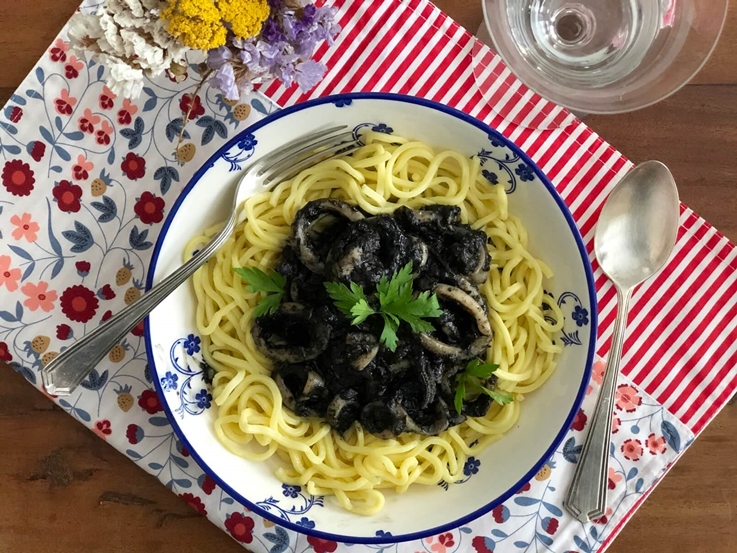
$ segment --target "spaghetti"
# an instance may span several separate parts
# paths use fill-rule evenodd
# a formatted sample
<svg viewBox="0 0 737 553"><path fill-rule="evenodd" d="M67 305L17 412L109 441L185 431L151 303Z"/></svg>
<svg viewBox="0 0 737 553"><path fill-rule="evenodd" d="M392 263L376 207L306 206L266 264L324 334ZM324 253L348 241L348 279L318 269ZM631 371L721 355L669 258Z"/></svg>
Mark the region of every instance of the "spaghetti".
<svg viewBox="0 0 737 553"><path fill-rule="evenodd" d="M275 475L286 484L305 486L312 495L334 495L344 509L369 516L383 509L385 489L403 493L412 484L434 485L441 481L452 483L462 478L465 460L500 438L517 422L525 395L542 386L554 371L561 347L552 340L564 321L556 302L543 291L543 279L553 277L549 267L528 252L528 233L520 221L508 212L507 194L501 185L491 186L481 174L479 160L451 151L436 152L427 144L373 132L363 136L365 145L349 156L325 161L278 185L273 191L254 195L244 205L247 217L224 247L192 277L197 300L196 318L206 361L214 368L213 395L217 413L215 435L229 451L251 460L279 459ZM342 436L324 422L305 420L284 407L279 389L271 376L271 362L256 349L251 332L258 294L250 293L233 268L259 266L265 269L274 267L290 234L296 212L310 200L332 197L353 203L371 215L391 213L402 204L414 209L437 203L460 207L463 221L487 232L492 263L489 279L479 288L488 303L493 342L487 352L487 361L499 365L495 373L498 389L514 394L515 402L505 405L493 404L485 417L471 418L435 437L406 433L394 439L380 439L355 424ZM189 242L185 257L203 245L219 230L215 226Z"/></svg>

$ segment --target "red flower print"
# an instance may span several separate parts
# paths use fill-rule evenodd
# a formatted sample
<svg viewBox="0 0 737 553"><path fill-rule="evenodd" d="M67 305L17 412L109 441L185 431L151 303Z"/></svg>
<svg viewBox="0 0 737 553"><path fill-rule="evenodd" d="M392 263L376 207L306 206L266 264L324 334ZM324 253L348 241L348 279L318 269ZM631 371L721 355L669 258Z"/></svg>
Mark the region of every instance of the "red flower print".
<svg viewBox="0 0 737 553"><path fill-rule="evenodd" d="M4 342L0 342L0 360L7 362L11 362L13 358L9 350L8 344Z"/></svg>
<svg viewBox="0 0 737 553"><path fill-rule="evenodd" d="M73 337L73 332L70 326L66 324L61 324L56 326L56 335L57 339L62 340L67 340Z"/></svg>
<svg viewBox="0 0 737 553"><path fill-rule="evenodd" d="M10 218L10 223L17 227L11 232L12 237L16 240L24 239L31 243L35 242L37 238L37 233L40 229L39 224L31 220L31 215L28 213L23 213L20 217L16 214Z"/></svg>
<svg viewBox="0 0 737 553"><path fill-rule="evenodd" d="M29 153L34 160L38 162L42 159L45 153L46 147L45 143L41 141L34 141L31 143L29 143L28 147Z"/></svg>
<svg viewBox="0 0 737 553"><path fill-rule="evenodd" d="M516 494L521 494L526 492L530 490L531 489L531 485L530 482L528 482L517 491Z"/></svg>
<svg viewBox="0 0 737 553"><path fill-rule="evenodd" d="M11 257L7 255L0 255L0 287L5 286L10 293L18 289L18 282L21 277L21 270L18 268L11 269Z"/></svg>
<svg viewBox="0 0 737 553"><path fill-rule="evenodd" d="M138 405L143 409L149 414L152 415L163 411L163 408L160 402L158 395L154 391L149 389L144 391L139 398Z"/></svg>
<svg viewBox="0 0 737 553"><path fill-rule="evenodd" d="M93 114L89 108L86 108L81 118L79 118L78 123L79 129L83 132L90 134L93 134L95 130L94 126L102 121L101 120L100 116Z"/></svg>
<svg viewBox="0 0 737 553"><path fill-rule="evenodd" d="M143 336L144 332L144 321L140 321L133 329L131 332L134 336L139 337Z"/></svg>
<svg viewBox="0 0 737 553"><path fill-rule="evenodd" d="M646 440L645 444L649 451L651 455L663 454L666 450L666 442L665 437L656 438L655 434L651 433Z"/></svg>
<svg viewBox="0 0 737 553"><path fill-rule="evenodd" d="M18 123L21 119L23 115L23 111L20 107L16 106L14 106L10 112L8 119L13 123Z"/></svg>
<svg viewBox="0 0 737 553"><path fill-rule="evenodd" d="M228 516L224 525L234 539L242 543L251 543L253 539L252 533L254 526L254 522L252 518L237 512L233 512Z"/></svg>
<svg viewBox="0 0 737 553"><path fill-rule="evenodd" d="M608 488L613 491L616 487L616 486L623 478L623 476L615 471L615 469L610 467L608 473Z"/></svg>
<svg viewBox="0 0 737 553"><path fill-rule="evenodd" d="M126 98L123 102L122 108L118 112L118 123L122 125L129 125L132 120L132 116L136 114L139 108L134 104L132 104L130 100Z"/></svg>
<svg viewBox="0 0 737 553"><path fill-rule="evenodd" d="M67 288L62 294L61 299L61 305L62 311L68 319L77 322L85 323L92 319L96 313L99 303L93 291L82 285L75 285Z"/></svg>
<svg viewBox="0 0 737 553"><path fill-rule="evenodd" d="M114 129L106 120L103 120L101 124L101 128L96 131L95 136L96 142L101 145L109 145L111 141L110 137Z"/></svg>
<svg viewBox="0 0 737 553"><path fill-rule="evenodd" d="M109 420L98 420L93 428L93 432L100 437L104 439L112 433L111 424Z"/></svg>
<svg viewBox="0 0 737 553"><path fill-rule="evenodd" d="M616 434L618 432L621 425L621 420L618 416L614 416L612 422L612 431L611 429L612 434Z"/></svg>
<svg viewBox="0 0 737 553"><path fill-rule="evenodd" d="M495 521L500 524L504 522L509 518L510 514L509 509L503 505L499 505L492 510L492 515Z"/></svg>
<svg viewBox="0 0 737 553"><path fill-rule="evenodd" d="M69 48L69 44L58 37L49 52L50 58L55 62L65 62L67 58L66 54Z"/></svg>
<svg viewBox="0 0 737 553"><path fill-rule="evenodd" d="M603 361L598 361L594 364L592 374L592 378L596 383L600 385L602 384L606 366Z"/></svg>
<svg viewBox="0 0 737 553"><path fill-rule="evenodd" d="M581 431L584 429L587 422L587 417L583 410L584 409L579 409L577 414L572 425L572 429L577 431Z"/></svg>
<svg viewBox="0 0 737 553"><path fill-rule="evenodd" d="M63 212L76 212L80 211L81 205L79 201L82 195L82 188L66 180L62 180L52 189L52 193L57 202L59 209Z"/></svg>
<svg viewBox="0 0 737 553"><path fill-rule="evenodd" d="M34 311L40 308L45 312L50 312L54 307L54 303L58 298L57 292L48 289L48 283L42 281L37 284L27 283L21 288L21 292L28 297L23 303L29 310Z"/></svg>
<svg viewBox="0 0 737 553"><path fill-rule="evenodd" d="M101 109L106 110L111 110L114 106L114 100L118 97L106 86L104 86L99 98L99 104Z"/></svg>
<svg viewBox="0 0 737 553"><path fill-rule="evenodd" d="M116 296L115 292L108 283L98 290L98 297L104 300L110 300L115 298Z"/></svg>
<svg viewBox="0 0 737 553"><path fill-rule="evenodd" d="M635 388L632 385L622 384L618 386L615 396L616 405L617 409L630 413L634 412L642 403L642 399Z"/></svg>
<svg viewBox="0 0 737 553"><path fill-rule="evenodd" d="M611 508L612 507L608 507L604 515L601 517L597 519L592 520L592 523L596 524L603 525L607 524L608 520L611 516L613 512Z"/></svg>
<svg viewBox="0 0 737 553"><path fill-rule="evenodd" d="M145 175L145 159L131 152L129 152L126 156L121 164L121 169L129 179L134 180L141 178Z"/></svg>
<svg viewBox="0 0 737 553"><path fill-rule="evenodd" d="M73 166L72 171L73 178L76 180L86 180L89 176L89 172L93 170L94 166L93 162L87 160L83 154L80 154L77 159L77 163Z"/></svg>
<svg viewBox="0 0 737 553"><path fill-rule="evenodd" d="M2 183L8 192L15 196L28 196L34 188L35 179L34 172L30 169L30 165L18 159L14 160L10 160L5 162L1 177Z"/></svg>
<svg viewBox="0 0 737 553"><path fill-rule="evenodd" d="M78 275L84 277L88 275L91 267L89 262L85 261L79 261L75 263L75 267L77 271Z"/></svg>
<svg viewBox="0 0 737 553"><path fill-rule="evenodd" d="M62 89L59 97L54 100L55 108L57 112L62 115L71 115L73 112L73 107L77 104L77 99L70 96L67 89Z"/></svg>
<svg viewBox="0 0 737 553"><path fill-rule="evenodd" d="M187 503L197 512L206 516L207 512L205 506L202 501L199 497L195 496L191 493L183 493L178 496Z"/></svg>
<svg viewBox="0 0 737 553"><path fill-rule="evenodd" d="M201 103L200 97L198 95L194 97L194 104L192 104L192 94L184 94L181 99L179 106L182 112L186 116L189 111L188 120L193 120L205 113L205 110ZM190 108L191 106L191 111L189 113Z"/></svg>
<svg viewBox="0 0 737 553"><path fill-rule="evenodd" d="M472 539L471 544L477 553L493 553L494 541L489 538L482 536L477 536Z"/></svg>
<svg viewBox="0 0 737 553"><path fill-rule="evenodd" d="M107 310L102 316L101 318L101 322L104 322L111 318L112 316L113 315L111 310Z"/></svg>
<svg viewBox="0 0 737 553"><path fill-rule="evenodd" d="M142 440L145 435L143 428L135 424L129 424L126 430L126 436L130 444L137 444Z"/></svg>
<svg viewBox="0 0 737 553"><path fill-rule="evenodd" d="M338 546L336 542L315 537L309 535L307 539L308 542L316 553L332 553L336 551Z"/></svg>
<svg viewBox="0 0 737 553"><path fill-rule="evenodd" d="M209 495L215 490L216 484L214 480L209 476L205 475L203 480L200 486L202 490L205 494Z"/></svg>
<svg viewBox="0 0 737 553"><path fill-rule="evenodd" d="M163 212L165 205L163 198L157 197L150 192L145 191L137 201L133 209L140 219L142 223L147 224L160 223L163 219Z"/></svg>
<svg viewBox="0 0 737 553"><path fill-rule="evenodd" d="M446 547L452 547L455 545L454 541L453 534L448 532L440 535L439 534L438 539L439 543Z"/></svg>
<svg viewBox="0 0 737 553"><path fill-rule="evenodd" d="M73 55L71 55L68 62L65 66L65 74L68 79L74 79L78 77L80 72L83 68L84 64Z"/></svg>
<svg viewBox="0 0 737 553"><path fill-rule="evenodd" d="M638 461L643 453L643 449L642 445L640 441L636 439L628 439L621 445L621 450L625 458L631 461Z"/></svg>
<svg viewBox="0 0 737 553"><path fill-rule="evenodd" d="M543 530L552 536L558 530L559 524L559 519L546 517L541 522Z"/></svg>

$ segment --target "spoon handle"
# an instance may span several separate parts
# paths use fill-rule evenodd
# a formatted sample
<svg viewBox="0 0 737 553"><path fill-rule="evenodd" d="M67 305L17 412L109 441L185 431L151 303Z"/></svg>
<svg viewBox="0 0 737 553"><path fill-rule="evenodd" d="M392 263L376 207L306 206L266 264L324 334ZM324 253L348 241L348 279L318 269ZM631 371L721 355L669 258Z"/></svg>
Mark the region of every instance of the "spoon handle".
<svg viewBox="0 0 737 553"><path fill-rule="evenodd" d="M605 515L610 441L613 413L613 407L620 361L624 343L631 290L623 291L618 289L618 312L610 351L600 394L592 420L591 426L587 437L564 505L577 519L585 523Z"/></svg>

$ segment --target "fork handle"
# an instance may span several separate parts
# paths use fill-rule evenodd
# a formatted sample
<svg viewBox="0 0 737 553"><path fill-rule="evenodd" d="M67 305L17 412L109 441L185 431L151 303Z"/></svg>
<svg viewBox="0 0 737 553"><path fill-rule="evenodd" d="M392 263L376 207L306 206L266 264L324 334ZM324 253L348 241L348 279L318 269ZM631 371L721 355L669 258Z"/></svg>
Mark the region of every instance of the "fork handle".
<svg viewBox="0 0 737 553"><path fill-rule="evenodd" d="M117 344L145 317L168 296L191 276L209 259L230 236L235 228L236 218L233 214L222 230L196 254L175 271L142 295L140 299L124 309L100 326L87 334L55 358L42 370L42 379L48 394L63 396L71 394L111 349Z"/></svg>
<svg viewBox="0 0 737 553"><path fill-rule="evenodd" d="M576 468L575 474L564 503L567 510L583 523L599 518L606 513L606 493L607 489L613 407L621 357L626 333L627 316L631 294L631 290L622 291L618 289L618 313L601 391L592 420L591 426Z"/></svg>

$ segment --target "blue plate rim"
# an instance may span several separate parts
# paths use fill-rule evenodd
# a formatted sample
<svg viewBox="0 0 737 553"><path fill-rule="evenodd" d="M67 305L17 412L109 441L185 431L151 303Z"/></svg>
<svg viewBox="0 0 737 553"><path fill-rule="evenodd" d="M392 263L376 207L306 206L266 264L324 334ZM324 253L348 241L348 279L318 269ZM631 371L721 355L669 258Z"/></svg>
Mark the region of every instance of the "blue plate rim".
<svg viewBox="0 0 737 553"><path fill-rule="evenodd" d="M235 135L213 154L194 174L173 205L159 233L147 272L146 289L151 289L159 255L170 226L179 209L191 190L218 159L244 137L273 122L294 113L320 105L349 100L383 100L408 103L433 109L460 119L497 138L530 166L552 196L565 218L576 242L586 274L590 309L591 333L584 377L572 407L563 426L541 458L519 481L506 492L480 508L460 518L437 527L412 533L382 537L359 537L335 534L305 528L294 523L273 515L240 495L224 482L203 460L190 444L165 400L152 351L151 337L148 316L144 323L144 333L146 352L154 386L175 433L201 468L225 491L232 497L260 516L296 532L322 539L345 543L372 545L403 542L421 539L455 529L486 514L509 499L541 469L562 442L582 404L591 377L595 355L598 324L597 298L593 271L583 239L570 211L555 187L533 160L514 143L494 128L459 110L430 100L394 93L359 92L331 95L311 100L282 109L269 115Z"/></svg>

